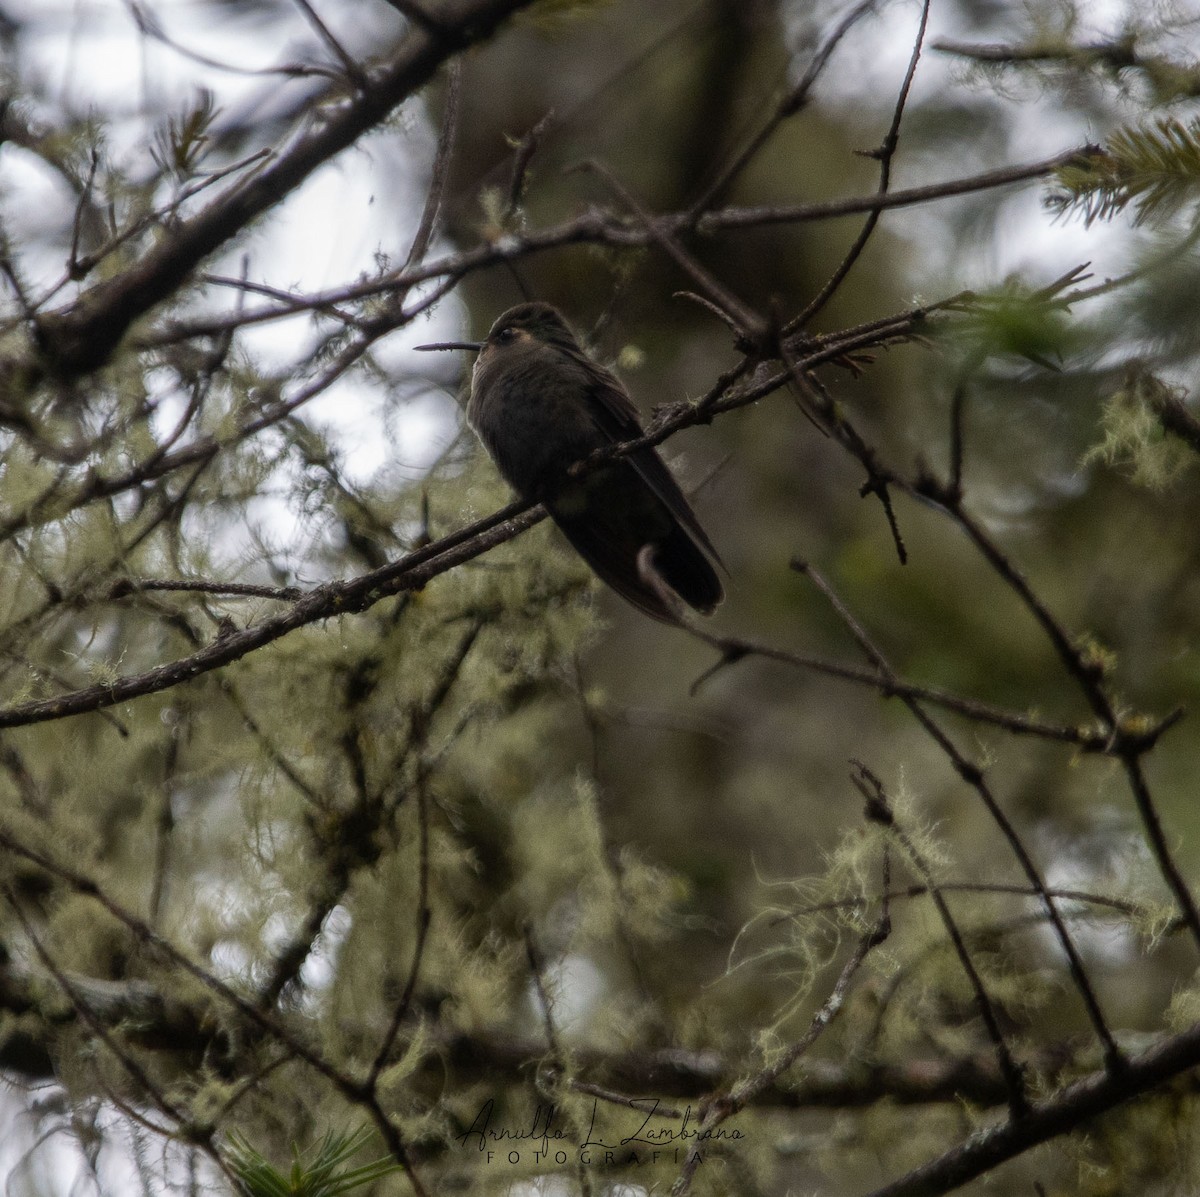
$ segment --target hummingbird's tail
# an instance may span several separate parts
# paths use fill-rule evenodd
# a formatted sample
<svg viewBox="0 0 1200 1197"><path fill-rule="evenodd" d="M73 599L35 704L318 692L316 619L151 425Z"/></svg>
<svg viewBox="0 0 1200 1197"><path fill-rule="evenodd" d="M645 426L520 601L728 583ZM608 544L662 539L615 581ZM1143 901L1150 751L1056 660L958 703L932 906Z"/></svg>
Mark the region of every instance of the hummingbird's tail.
<svg viewBox="0 0 1200 1197"><path fill-rule="evenodd" d="M678 614L654 581L659 579L686 604L705 615L710 614L724 597L723 586L712 563L687 529L674 520L666 534L649 544L653 551L648 557L657 579L647 579L639 563L639 557L647 546L629 535L630 523L617 524L595 517L595 513L569 514L549 503L550 513L569 542L600 578L643 613L667 623L678 624ZM647 556L642 554L642 566L647 562Z"/></svg>
<svg viewBox="0 0 1200 1197"><path fill-rule="evenodd" d="M712 563L687 529L677 523L666 539L653 546L653 553L649 555L649 567L660 577L690 606L705 615L710 615L724 597L723 585Z"/></svg>

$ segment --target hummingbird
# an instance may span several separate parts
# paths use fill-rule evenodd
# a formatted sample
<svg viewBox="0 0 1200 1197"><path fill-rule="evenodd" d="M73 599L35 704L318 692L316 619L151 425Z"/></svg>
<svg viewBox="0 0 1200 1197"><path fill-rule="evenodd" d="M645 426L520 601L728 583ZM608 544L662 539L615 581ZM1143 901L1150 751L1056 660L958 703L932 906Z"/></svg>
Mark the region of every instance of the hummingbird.
<svg viewBox="0 0 1200 1197"><path fill-rule="evenodd" d="M620 380L589 357L558 310L545 302L526 302L504 311L482 342L446 342L415 347L422 350L463 349L476 352L466 418L505 479L522 498L541 502L571 545L599 577L640 611L663 622L679 623L677 608L664 588L700 613L710 614L725 595L714 564L724 566L680 488L657 451L648 445L589 469L581 464L595 451L642 436L636 409Z"/></svg>

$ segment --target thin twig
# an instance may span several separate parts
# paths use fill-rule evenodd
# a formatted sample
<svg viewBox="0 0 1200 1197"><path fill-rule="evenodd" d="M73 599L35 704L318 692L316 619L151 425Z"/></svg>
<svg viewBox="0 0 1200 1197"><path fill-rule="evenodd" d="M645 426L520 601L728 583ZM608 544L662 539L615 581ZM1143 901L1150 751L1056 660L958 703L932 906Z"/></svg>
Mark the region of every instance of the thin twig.
<svg viewBox="0 0 1200 1197"><path fill-rule="evenodd" d="M923 0L918 29L907 69L894 108L890 126L881 144L872 154L880 163L878 194L883 197L889 192L892 162L898 145L900 127L920 56L928 23L930 0ZM819 292L785 328L788 333L807 326L836 293L866 247L878 223L882 209L876 208L869 213L863 227L844 258Z"/></svg>
<svg viewBox="0 0 1200 1197"><path fill-rule="evenodd" d="M504 212L504 219L506 223L515 215L522 199L531 162L539 147L541 140L552 124L555 114L552 108L544 114L525 134L516 148L507 193L507 200Z"/></svg>
<svg viewBox="0 0 1200 1197"><path fill-rule="evenodd" d="M778 103L774 112L724 170L719 173L692 206L690 213L694 223L735 180L746 168L783 122L800 111L807 105L810 93L837 47L856 23L875 8L878 0L863 0L846 14L817 50L804 73L794 86L787 91Z"/></svg>
<svg viewBox="0 0 1200 1197"><path fill-rule="evenodd" d="M577 167L599 175L623 204L632 212L651 238L693 281L707 297L726 324L734 330L741 342L748 346L757 346L764 338L766 327L762 318L704 268L702 264L682 247L673 233L652 217L612 172L600 162L591 159Z"/></svg>
<svg viewBox="0 0 1200 1197"><path fill-rule="evenodd" d="M456 59L448 69L444 112L428 188L420 220L402 270L416 265L424 259L436 229L437 221L444 199L458 129L461 104L462 64ZM401 298L407 292L401 291Z"/></svg>
<svg viewBox="0 0 1200 1197"><path fill-rule="evenodd" d="M284 612L217 639L197 652L147 671L79 689L55 697L0 708L0 727L25 725L104 709L140 696L165 690L228 664L301 627L339 615L360 612L386 598L406 590L420 589L433 577L500 544L545 518L544 508L518 501L386 566L350 580L326 584L309 591Z"/></svg>
<svg viewBox="0 0 1200 1197"><path fill-rule="evenodd" d="M292 0L321 39L340 61L346 76L360 92L365 92L370 86L369 80L359 64L342 45L312 6L308 0Z"/></svg>

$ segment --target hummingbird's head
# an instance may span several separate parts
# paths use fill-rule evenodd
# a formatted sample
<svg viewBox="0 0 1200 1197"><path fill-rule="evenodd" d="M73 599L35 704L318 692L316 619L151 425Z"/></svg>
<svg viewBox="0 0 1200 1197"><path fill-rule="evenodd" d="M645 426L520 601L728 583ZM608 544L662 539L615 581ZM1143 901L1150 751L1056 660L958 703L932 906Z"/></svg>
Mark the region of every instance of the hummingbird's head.
<svg viewBox="0 0 1200 1197"><path fill-rule="evenodd" d="M527 302L515 306L506 311L495 321L482 347L482 354L508 356L513 349L523 348L527 350L540 344L578 351L578 344L572 332L558 311L549 304L541 302Z"/></svg>
<svg viewBox="0 0 1200 1197"><path fill-rule="evenodd" d="M574 335L558 311L552 305L542 302L526 302L510 308L495 321L486 339L481 342L456 341L416 346L419 350L463 349L478 352L477 367L486 360L490 363L516 360L544 346L578 354L582 352Z"/></svg>

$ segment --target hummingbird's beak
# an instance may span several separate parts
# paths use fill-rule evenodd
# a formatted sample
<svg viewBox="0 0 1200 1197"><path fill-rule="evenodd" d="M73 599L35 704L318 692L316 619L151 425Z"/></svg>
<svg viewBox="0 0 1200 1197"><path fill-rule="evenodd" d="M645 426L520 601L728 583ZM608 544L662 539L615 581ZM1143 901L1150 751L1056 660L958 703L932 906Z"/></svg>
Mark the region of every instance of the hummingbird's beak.
<svg viewBox="0 0 1200 1197"><path fill-rule="evenodd" d="M483 348L485 342L472 342L454 341L452 342L433 343L412 347L417 350L424 351L456 350L461 349L478 352Z"/></svg>

